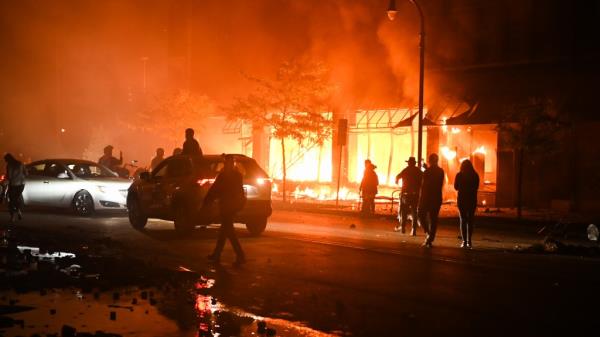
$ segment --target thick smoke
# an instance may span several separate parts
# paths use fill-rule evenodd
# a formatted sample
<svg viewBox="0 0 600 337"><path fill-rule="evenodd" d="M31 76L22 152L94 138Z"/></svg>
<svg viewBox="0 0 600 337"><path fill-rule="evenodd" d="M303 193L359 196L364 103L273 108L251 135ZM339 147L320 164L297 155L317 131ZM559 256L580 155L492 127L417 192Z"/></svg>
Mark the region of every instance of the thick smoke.
<svg viewBox="0 0 600 337"><path fill-rule="evenodd" d="M66 0L46 1L25 0L16 2L3 1L0 5L0 42L3 52L0 63L3 75L1 82L1 151L25 152L25 157L78 156L100 150L103 141L123 150L128 159L149 160L157 146L165 146L168 154L173 145L164 143L160 136L135 132L123 127L121 120L131 120L152 98L180 89L211 97L215 106L227 106L234 97L247 94L250 83L244 79L244 73L257 77L271 77L282 62L299 57L306 57L323 62L331 69L331 81L340 87L334 108L342 112L357 108L381 108L414 105L417 101L418 75L418 17L410 2L398 1L401 11L397 21L389 22L385 14L387 0L364 1L360 0L300 1L262 0L244 1L146 0ZM215 127L214 121L208 121L198 135L207 152L241 151L237 137L221 135L222 124ZM441 59L457 59L459 52L451 48L453 43L447 39L428 50L428 63L434 65ZM431 75L426 82L427 100L436 96L437 79ZM435 39L435 19L427 27ZM425 7L432 14L433 4Z"/></svg>

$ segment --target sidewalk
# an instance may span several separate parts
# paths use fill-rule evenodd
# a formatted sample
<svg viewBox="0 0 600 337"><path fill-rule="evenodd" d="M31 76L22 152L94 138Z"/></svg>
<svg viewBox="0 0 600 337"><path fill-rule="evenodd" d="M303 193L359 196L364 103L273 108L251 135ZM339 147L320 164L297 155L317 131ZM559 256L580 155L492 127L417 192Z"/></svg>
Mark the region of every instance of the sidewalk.
<svg viewBox="0 0 600 337"><path fill-rule="evenodd" d="M476 214L476 226L474 232L474 246L478 249L497 249L521 252L542 253L600 257L600 243L587 239L587 227L590 223L580 216L559 214L548 211L524 211L522 220L516 220L516 210L479 208ZM377 227L381 238L391 236L395 238L401 237L402 242L421 244L425 238L422 228L418 229L416 238L409 235L393 232L393 227L397 224L396 213L396 206L392 209L389 204L378 204L375 215L368 217L363 217L357 209L357 205L349 202L343 201L336 207L334 202L295 201L287 203L277 200L273 200L273 210L292 211L317 214L331 215L348 218L349 226L354 225L356 229ZM458 213L455 205L447 204L442 206L435 246L456 247L460 245L460 238ZM410 226L406 232L410 233Z"/></svg>

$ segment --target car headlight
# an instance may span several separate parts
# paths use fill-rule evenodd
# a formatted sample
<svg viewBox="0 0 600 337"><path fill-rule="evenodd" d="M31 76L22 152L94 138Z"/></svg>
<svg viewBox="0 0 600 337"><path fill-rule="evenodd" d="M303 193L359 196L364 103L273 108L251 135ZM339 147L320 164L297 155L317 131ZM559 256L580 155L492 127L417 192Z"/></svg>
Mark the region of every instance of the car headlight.
<svg viewBox="0 0 600 337"><path fill-rule="evenodd" d="M108 189L104 186L97 186L98 190L102 193L105 193L107 190Z"/></svg>

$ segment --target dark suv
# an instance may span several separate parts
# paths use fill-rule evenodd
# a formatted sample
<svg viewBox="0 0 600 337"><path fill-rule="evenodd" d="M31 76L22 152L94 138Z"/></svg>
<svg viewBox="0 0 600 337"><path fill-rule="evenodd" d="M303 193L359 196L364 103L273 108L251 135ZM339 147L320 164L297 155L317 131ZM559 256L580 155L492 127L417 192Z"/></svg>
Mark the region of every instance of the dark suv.
<svg viewBox="0 0 600 337"><path fill-rule="evenodd" d="M175 229L181 232L188 232L196 226L205 226L219 222L218 201L208 208L203 208L203 201L216 176L223 166L223 157L219 155L206 155L201 158L194 158L183 155L176 155L163 160L151 173L142 173L139 179L130 186L127 199L130 224L137 229L142 229L146 224L148 218L157 218L174 221ZM244 186L247 199L245 206L236 216L235 222L244 223L252 235L259 235L265 230L268 217L272 214L271 201L271 180L268 176L253 159L243 155L234 155L237 169L242 173Z"/></svg>

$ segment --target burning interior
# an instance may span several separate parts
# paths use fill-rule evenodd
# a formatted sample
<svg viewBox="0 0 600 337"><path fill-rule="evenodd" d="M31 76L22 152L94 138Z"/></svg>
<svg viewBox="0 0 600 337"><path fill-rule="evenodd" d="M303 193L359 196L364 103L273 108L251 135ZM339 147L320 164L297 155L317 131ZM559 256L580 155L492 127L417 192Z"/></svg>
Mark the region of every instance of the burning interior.
<svg viewBox="0 0 600 337"><path fill-rule="evenodd" d="M364 167L364 160L369 159L376 165L380 184L379 196L384 199L390 199L401 186L395 185L395 177L405 167L407 158L417 155L418 122L416 108L393 108L389 109L359 109L343 114L332 114L333 120L348 119L348 130L345 146L340 147L335 140L330 139L321 144L300 144L290 139L286 140L287 192L294 199L311 199L324 201L336 199L338 168L340 177L339 199L359 201L358 187L362 178ZM480 204L493 206L496 198L498 132L495 124L457 124L475 110L478 106L471 106L461 103L447 103L441 108L424 109L423 158L432 153L439 153L440 165L446 173L446 184L444 190L444 200L455 201L456 195L453 186L455 176L463 160L470 159L481 177ZM254 157L269 173L274 180L274 194L281 194L280 185L283 177L281 141L270 136L270 130L257 130L241 122L228 124L223 132L239 134L244 154Z"/></svg>

